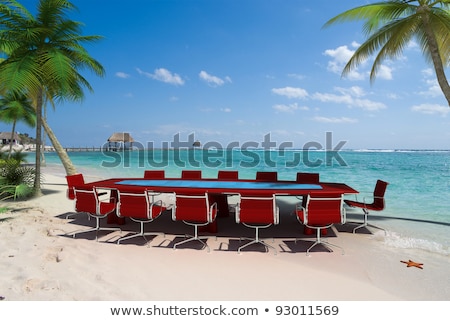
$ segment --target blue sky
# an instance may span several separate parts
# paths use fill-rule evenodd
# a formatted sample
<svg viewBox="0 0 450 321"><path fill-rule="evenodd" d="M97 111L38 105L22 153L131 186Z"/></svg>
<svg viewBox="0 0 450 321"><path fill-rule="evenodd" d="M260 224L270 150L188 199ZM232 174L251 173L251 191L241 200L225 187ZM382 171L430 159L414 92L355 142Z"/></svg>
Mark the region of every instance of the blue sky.
<svg viewBox="0 0 450 321"><path fill-rule="evenodd" d="M339 13L371 1L287 0L130 0L125 1L73 0L79 10L71 15L72 19L84 22L84 35L102 35L104 39L88 48L89 53L106 67L106 77L99 78L87 72L83 72L94 89L94 93L87 92L83 103L65 103L48 110L48 122L64 146L101 146L113 132L130 132L134 139L145 145L152 141L157 148L163 142L172 142L177 133L183 141L191 134L202 143L214 141L225 147L236 142L240 145L251 141L261 143L268 133L277 146L287 141L299 149L312 140L325 146L326 132L332 132L334 145L346 140L344 148L375 148L450 149L450 110L437 84L433 69L425 61L418 46L412 42L399 59L385 62L372 86L368 77L372 58L345 78L340 77L342 69L352 53L365 39L359 23L346 23L323 29L324 23ZM19 124L18 130L35 136L35 130ZM23 4L32 11L36 1L22 0ZM0 131L9 131L11 126L1 123Z"/></svg>

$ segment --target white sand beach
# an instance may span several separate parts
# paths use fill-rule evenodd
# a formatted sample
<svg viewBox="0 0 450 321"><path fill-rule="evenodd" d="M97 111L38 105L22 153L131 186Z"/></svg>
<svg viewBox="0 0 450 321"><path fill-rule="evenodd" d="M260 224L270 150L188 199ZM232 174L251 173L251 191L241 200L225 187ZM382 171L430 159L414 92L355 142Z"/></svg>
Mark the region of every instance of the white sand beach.
<svg viewBox="0 0 450 321"><path fill-rule="evenodd" d="M174 234L190 233L192 229L178 222L172 222L169 213L148 226L148 230L167 228L165 236L150 237L147 246L141 237L117 246L118 232L100 233L99 242L95 241L93 233L81 234L74 238L66 234L94 225L95 220L87 220L86 214L78 214L68 219L66 215L73 212L74 202L66 198L66 184L64 173L44 168L45 176L43 188L44 196L23 202L7 203L11 210L0 215L0 296L9 301L77 301L106 300L115 301L136 300L169 301L192 300L198 301L221 300L279 301L314 300L374 300L378 301L405 300L450 300L450 260L448 256L415 250L392 248L385 244L383 232L351 234L351 227L337 227L329 236L329 241L345 248L344 256L339 250L329 253L320 248L308 257L304 253L311 240L305 237L298 222L273 227L282 232L273 240L279 254L251 250L238 254L236 250L240 233L253 233L250 229L232 225L233 218L221 219L216 240L213 234L208 241L211 251L190 247L172 250ZM129 223L122 225L122 236L139 226ZM423 269L408 267L402 261L423 262ZM271 232L267 229L261 236L270 236ZM294 243L296 232L301 240ZM96 179L88 176L87 181Z"/></svg>

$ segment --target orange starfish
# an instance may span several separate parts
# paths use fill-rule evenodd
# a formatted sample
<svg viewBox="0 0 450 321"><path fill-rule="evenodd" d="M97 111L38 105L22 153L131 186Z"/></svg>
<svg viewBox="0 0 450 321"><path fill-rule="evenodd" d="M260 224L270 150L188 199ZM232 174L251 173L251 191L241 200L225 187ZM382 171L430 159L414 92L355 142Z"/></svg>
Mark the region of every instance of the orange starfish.
<svg viewBox="0 0 450 321"><path fill-rule="evenodd" d="M409 260L407 261L409 262L403 261L399 261L402 263L408 264L407 265L408 269L410 267L415 267L421 269L423 269L422 264L423 266L423 263L419 263Z"/></svg>

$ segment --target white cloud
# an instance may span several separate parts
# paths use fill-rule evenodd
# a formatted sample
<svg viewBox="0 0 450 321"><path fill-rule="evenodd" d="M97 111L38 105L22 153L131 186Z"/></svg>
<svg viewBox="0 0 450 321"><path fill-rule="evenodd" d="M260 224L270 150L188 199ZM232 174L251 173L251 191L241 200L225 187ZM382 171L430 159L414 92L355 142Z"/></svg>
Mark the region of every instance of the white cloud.
<svg viewBox="0 0 450 321"><path fill-rule="evenodd" d="M331 49L325 50L324 55L328 56L332 58L328 63L327 69L332 72L341 75L344 68L353 55L355 51L350 49L345 45L339 47L335 49ZM348 74L347 72L346 78L353 80L362 80L365 78L364 73L359 72L357 68L353 68ZM356 48L361 45L355 42L352 42L352 47ZM361 63L364 64L364 62Z"/></svg>
<svg viewBox="0 0 450 321"><path fill-rule="evenodd" d="M116 72L116 77L125 79L130 77L130 75L123 72Z"/></svg>
<svg viewBox="0 0 450 321"><path fill-rule="evenodd" d="M419 92L420 95L427 97L438 97L442 96L442 91L440 87L436 78L434 70L430 68L429 68L422 70L423 80L428 88L424 91Z"/></svg>
<svg viewBox="0 0 450 321"><path fill-rule="evenodd" d="M366 94L363 88L358 86L353 86L349 88L337 87L335 87L335 90L343 94L348 94L355 97L362 97L366 95Z"/></svg>
<svg viewBox="0 0 450 321"><path fill-rule="evenodd" d="M351 105L353 101L353 99L350 95L346 94L344 95L340 95L325 93L316 93L312 95L312 99L318 100L322 102L327 102L342 103L346 104Z"/></svg>
<svg viewBox="0 0 450 321"><path fill-rule="evenodd" d="M178 74L170 72L170 71L164 68L155 69L154 73L150 73L142 71L141 69L137 68L138 73L152 79L171 84L176 85L184 85L184 81Z"/></svg>
<svg viewBox="0 0 450 321"><path fill-rule="evenodd" d="M278 112L288 113L292 113L297 110L309 110L309 108L305 106L303 107L299 107L297 103L294 103L292 104L287 105L283 104L278 104L273 106L272 108L276 110Z"/></svg>
<svg viewBox="0 0 450 321"><path fill-rule="evenodd" d="M431 115L435 114L439 114L442 116L446 116L450 111L450 107L436 104L423 104L419 105L416 105L411 108L411 110L425 114L429 114Z"/></svg>
<svg viewBox="0 0 450 321"><path fill-rule="evenodd" d="M305 98L308 96L308 92L304 89L300 88L289 87L285 87L283 88L274 88L273 87L272 92L278 95L285 96L289 98Z"/></svg>
<svg viewBox="0 0 450 321"><path fill-rule="evenodd" d="M224 112L228 113L232 111L231 108L222 108L221 111Z"/></svg>
<svg viewBox="0 0 450 321"><path fill-rule="evenodd" d="M381 109L385 109L386 107L386 105L380 102L377 102L366 99L354 99L352 105L353 106L368 111L377 111Z"/></svg>
<svg viewBox="0 0 450 321"><path fill-rule="evenodd" d="M353 55L355 51L350 49L345 45L339 47L335 49L331 49L325 50L324 54L332 58L328 63L327 69L332 72L340 75L348 61L350 60ZM365 78L363 74L359 72L356 67L347 74L347 78L351 80L361 80ZM351 46L356 47L360 45L354 42L353 42Z"/></svg>
<svg viewBox="0 0 450 321"><path fill-rule="evenodd" d="M232 82L230 77L226 76L224 80L216 76L211 75L209 74L205 71L201 71L199 74L200 79L201 79L207 83L211 86L215 87L224 85L226 81L230 83Z"/></svg>
<svg viewBox="0 0 450 321"><path fill-rule="evenodd" d="M298 80L302 80L305 79L305 76L300 74L288 74L288 77L293 78Z"/></svg>
<svg viewBox="0 0 450 321"><path fill-rule="evenodd" d="M434 74L433 69L431 68L425 68L427 69L423 69L422 72L423 76L428 78L433 76Z"/></svg>
<svg viewBox="0 0 450 321"><path fill-rule="evenodd" d="M376 111L387 108L385 104L367 99L362 99L366 94L363 89L357 86L355 86L348 88L336 87L335 90L339 92L341 95L326 93L315 93L311 95L312 99L317 100L323 102L331 102L341 104L345 104L349 107L353 107L360 108L367 111Z"/></svg>
<svg viewBox="0 0 450 321"><path fill-rule="evenodd" d="M338 118L334 117L325 117L318 116L314 117L314 119L315 121L325 123L354 123L358 122L357 119L354 119L346 117L342 117Z"/></svg>
<svg viewBox="0 0 450 321"><path fill-rule="evenodd" d="M393 69L385 65L380 65L379 69L377 71L377 78L379 78L387 80L391 80L393 79L392 72Z"/></svg>

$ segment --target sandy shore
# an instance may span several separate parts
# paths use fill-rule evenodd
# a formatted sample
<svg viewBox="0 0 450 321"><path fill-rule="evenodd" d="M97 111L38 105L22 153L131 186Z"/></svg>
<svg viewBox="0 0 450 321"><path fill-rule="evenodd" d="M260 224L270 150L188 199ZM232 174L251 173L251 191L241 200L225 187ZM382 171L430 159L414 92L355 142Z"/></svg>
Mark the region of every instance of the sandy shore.
<svg viewBox="0 0 450 321"><path fill-rule="evenodd" d="M99 242L95 242L93 233L81 234L74 239L67 234L93 226L94 222L81 213L66 220L66 215L73 212L74 202L66 198L66 182L63 173L45 169L44 196L24 202L6 203L10 210L0 215L0 296L7 300L80 300L84 301L101 300L197 300L269 300L273 301L326 300L450 300L450 259L446 256L416 250L392 248L385 244L383 232L351 234L351 226L339 226L330 234L329 241L345 248L345 256L338 251L329 253L319 248L308 257L304 254L312 239L301 234L301 225L286 213L280 225L264 232L262 236L277 235L273 244L278 250L278 255L262 252L257 249L236 254L240 234L251 235L253 231L235 224L232 218L220 218L217 239L212 234L208 242L212 252L191 247L174 250L170 248L177 233L190 233L191 229L178 222L172 222L169 213L148 226L148 230L166 229L167 235L151 238L147 246L140 237L118 246L115 242L119 236L138 228L130 222L122 226L122 233L100 234ZM423 269L408 267L400 262L411 260L423 263ZM296 236L302 238L298 243L293 242Z"/></svg>

